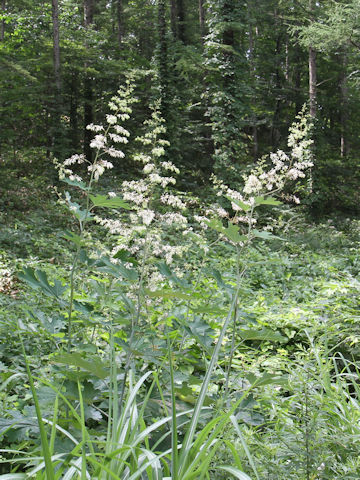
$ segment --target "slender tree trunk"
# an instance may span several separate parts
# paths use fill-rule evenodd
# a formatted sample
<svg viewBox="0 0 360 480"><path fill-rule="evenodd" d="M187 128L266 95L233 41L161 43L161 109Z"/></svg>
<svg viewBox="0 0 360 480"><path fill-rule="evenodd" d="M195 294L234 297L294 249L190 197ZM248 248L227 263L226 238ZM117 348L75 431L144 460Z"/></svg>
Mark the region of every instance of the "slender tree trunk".
<svg viewBox="0 0 360 480"><path fill-rule="evenodd" d="M304 102L301 96L301 64L302 66L301 52L298 41L298 34L296 31L295 36L296 42L295 40L294 61L294 83L293 87L294 91L294 104L295 110L294 115L298 114Z"/></svg>
<svg viewBox="0 0 360 480"><path fill-rule="evenodd" d="M281 83L280 68L279 61L276 61L275 70L275 77L276 99L271 128L271 140L272 148L277 149L280 137L280 134L278 126L281 115L281 107L282 107L280 95L281 87L282 89ZM282 42L281 33L279 33L277 37L276 44L275 57L276 59L280 57ZM275 18L278 23L278 17L275 11Z"/></svg>
<svg viewBox="0 0 360 480"><path fill-rule="evenodd" d="M124 32L123 11L123 0L117 0L117 33L119 48L122 49L122 44Z"/></svg>
<svg viewBox="0 0 360 480"><path fill-rule="evenodd" d="M52 131L52 144L55 157L59 158L64 150L64 132L61 124L62 102L62 85L61 72L60 49L60 34L59 11L59 4L58 0L52 0L52 12L53 34L53 56L54 78L55 87L54 92L54 101L52 118L53 122Z"/></svg>
<svg viewBox="0 0 360 480"><path fill-rule="evenodd" d="M171 28L174 38L179 40L185 43L186 40L185 35L185 11L184 4L183 0L170 0L170 14Z"/></svg>
<svg viewBox="0 0 360 480"><path fill-rule="evenodd" d="M202 43L204 43L205 35L205 11L204 0L199 0L199 22L201 39Z"/></svg>
<svg viewBox="0 0 360 480"><path fill-rule="evenodd" d="M84 24L85 28L87 28L93 23L94 7L94 0L84 0Z"/></svg>
<svg viewBox="0 0 360 480"><path fill-rule="evenodd" d="M290 68L289 55L289 38L287 33L286 37L285 48L285 79L288 84L290 76L289 72Z"/></svg>
<svg viewBox="0 0 360 480"><path fill-rule="evenodd" d="M309 48L309 93L310 115L312 118L316 118L317 106L317 91L316 87L317 83L317 71L316 56L316 52L312 45ZM311 20L314 20L313 16L314 14L315 5L314 0L309 0L309 9L311 13Z"/></svg>
<svg viewBox="0 0 360 480"><path fill-rule="evenodd" d="M77 151L79 146L78 131L78 97L79 99L78 84L79 80L77 72L73 72L71 78L71 85L70 108L70 124L71 146L73 151Z"/></svg>
<svg viewBox="0 0 360 480"><path fill-rule="evenodd" d="M317 90L316 86L317 82L317 73L316 56L316 52L311 46L309 49L309 96L310 112L310 116L314 118L316 117L317 107Z"/></svg>
<svg viewBox="0 0 360 480"><path fill-rule="evenodd" d="M4 40L5 30L5 20L2 20L0 24L0 41L2 41ZM1 0L1 13L5 13L6 0Z"/></svg>
<svg viewBox="0 0 360 480"><path fill-rule="evenodd" d="M170 83L169 79L170 75L169 67L168 48L167 33L166 10L165 0L158 0L158 40L159 44L158 53L158 64L159 78L161 101L161 112L162 116L165 121L166 130L165 138L170 141L172 137L170 117L170 98L169 91Z"/></svg>
<svg viewBox="0 0 360 480"><path fill-rule="evenodd" d="M186 42L185 18L185 15L184 0L177 0L177 8L178 28L178 36L179 40L185 44Z"/></svg>
<svg viewBox="0 0 360 480"><path fill-rule="evenodd" d="M84 153L87 159L91 160L92 156L92 151L90 147L90 144L92 136L91 131L87 130L87 125L93 123L93 79L85 73L84 84ZM94 5L94 0L84 0L84 25L85 29L89 29L93 23ZM88 66L88 65L85 61L85 72Z"/></svg>
<svg viewBox="0 0 360 480"><path fill-rule="evenodd" d="M58 0L52 0L52 10L53 32L53 49L54 69L55 85L59 95L61 91L61 82L60 59L60 37L59 14L59 7Z"/></svg>
<svg viewBox="0 0 360 480"><path fill-rule="evenodd" d="M252 19L252 12L250 2L247 3L249 26L249 56L250 72L251 78L253 85L256 80L256 72L254 58L254 39ZM256 116L254 113L252 130L253 138L253 156L255 162L258 156L259 147L258 142L258 131L256 121Z"/></svg>
<svg viewBox="0 0 360 480"><path fill-rule="evenodd" d="M344 52L342 60L343 60L340 82L341 106L341 142L340 140L341 156L346 157L348 153L347 133L348 113L348 96L347 73L347 56L345 52Z"/></svg>
<svg viewBox="0 0 360 480"><path fill-rule="evenodd" d="M177 14L177 0L171 0L170 5L170 12L171 30L174 38L177 39L178 37L178 33ZM160 24L160 3L159 6L159 13L158 11L159 19L159 26Z"/></svg>

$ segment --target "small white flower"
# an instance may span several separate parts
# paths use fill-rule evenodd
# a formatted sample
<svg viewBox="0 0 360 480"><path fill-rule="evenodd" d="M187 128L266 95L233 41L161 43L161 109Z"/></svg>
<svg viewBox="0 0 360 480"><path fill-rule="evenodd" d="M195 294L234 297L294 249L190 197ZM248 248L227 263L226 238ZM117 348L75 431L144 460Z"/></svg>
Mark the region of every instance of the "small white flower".
<svg viewBox="0 0 360 480"><path fill-rule="evenodd" d="M154 170L155 166L155 164L151 163L149 163L144 166L143 171L146 174L148 174Z"/></svg>
<svg viewBox="0 0 360 480"><path fill-rule="evenodd" d="M106 148L106 153L108 153L111 157L116 158L124 158L125 156L125 154L123 152L112 147L111 147L107 149Z"/></svg>
<svg viewBox="0 0 360 480"><path fill-rule="evenodd" d="M243 188L244 193L248 194L257 193L261 191L262 185L259 179L253 174L251 174L247 179L245 185L244 190Z"/></svg>
<svg viewBox="0 0 360 480"><path fill-rule="evenodd" d="M110 133L109 135L113 142L118 143L124 143L124 144L128 143L128 139L126 137L118 135L119 134Z"/></svg>
<svg viewBox="0 0 360 480"><path fill-rule="evenodd" d="M151 152L154 157L160 157L164 155L165 151L166 150L162 147L154 147L151 151Z"/></svg>
<svg viewBox="0 0 360 480"><path fill-rule="evenodd" d="M130 136L130 133L126 129L119 125L114 125L114 127L113 127L117 134L122 135L128 137Z"/></svg>
<svg viewBox="0 0 360 480"><path fill-rule="evenodd" d="M104 130L104 127L101 125L96 125L92 123L88 125L87 125L86 129L94 132L99 132Z"/></svg>
<svg viewBox="0 0 360 480"><path fill-rule="evenodd" d="M145 225L150 225L155 216L155 213L151 210L141 210L138 214L142 220Z"/></svg>
<svg viewBox="0 0 360 480"><path fill-rule="evenodd" d="M117 123L117 119L116 115L107 114L106 116L107 122L108 124L113 125Z"/></svg>
<svg viewBox="0 0 360 480"><path fill-rule="evenodd" d="M103 135L96 135L94 139L91 141L90 146L92 148L97 149L101 149L105 147L106 143L106 137Z"/></svg>

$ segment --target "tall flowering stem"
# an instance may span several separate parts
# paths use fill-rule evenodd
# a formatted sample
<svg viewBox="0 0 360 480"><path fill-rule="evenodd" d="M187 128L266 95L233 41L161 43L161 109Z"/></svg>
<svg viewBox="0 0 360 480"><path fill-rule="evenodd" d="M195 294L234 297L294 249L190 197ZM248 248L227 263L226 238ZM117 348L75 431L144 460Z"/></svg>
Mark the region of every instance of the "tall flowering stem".
<svg viewBox="0 0 360 480"><path fill-rule="evenodd" d="M236 290L233 316L234 320L229 363L227 369L224 398L228 397L229 385L229 378L235 345L236 326L240 283L247 269L246 256L243 251L255 240L259 239L265 241L279 238L272 234L270 226L260 231L256 228L257 224L256 209L262 205L273 206L281 205L282 201L278 199L300 203L299 198L293 194L284 193L285 187L305 178L313 165L312 146L313 142L311 138L312 122L304 107L289 130L288 143L289 153L280 150L261 159L249 175L243 177L244 184L242 190L236 190L231 188L214 175L213 180L218 196L226 199L227 208L219 204L213 205L207 209L204 216L198 216L197 219L204 228L209 228L219 233L221 238L234 246L236 250Z"/></svg>
<svg viewBox="0 0 360 480"><path fill-rule="evenodd" d="M66 191L65 196L59 200L66 205L77 220L79 228L79 235L76 241L76 250L74 254L70 272L70 294L68 312L68 328L67 349L69 353L72 345L73 327L73 313L75 286L75 280L78 266L79 256L87 224L94 219L92 211L96 205L92 204L91 195L93 184L97 183L106 170L114 168L111 160L125 157L123 151L118 148L118 144L124 144L128 143L129 132L119 123L129 119L132 111L131 104L135 101L132 97L133 87L129 80L125 87L120 88L117 95L112 98L109 104L111 114L106 115L106 126L91 124L87 126L88 130L94 132L94 137L89 146L95 150L94 160L90 161L83 155L76 154L67 159L62 163L54 162L59 173L59 178L65 182L82 190L85 196L85 208L72 201L70 194ZM72 170L72 166L86 164L88 177L85 181Z"/></svg>

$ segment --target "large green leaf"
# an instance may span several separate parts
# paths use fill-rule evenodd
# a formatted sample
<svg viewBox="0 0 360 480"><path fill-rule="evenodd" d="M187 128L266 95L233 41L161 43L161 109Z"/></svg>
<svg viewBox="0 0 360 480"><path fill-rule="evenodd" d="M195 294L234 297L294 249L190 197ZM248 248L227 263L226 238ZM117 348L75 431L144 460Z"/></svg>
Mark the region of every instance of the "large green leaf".
<svg viewBox="0 0 360 480"><path fill-rule="evenodd" d="M245 340L264 340L275 342L282 342L286 341L286 337L285 337L279 333L267 328L262 328L261 330L251 329L243 329L238 331L238 335Z"/></svg>
<svg viewBox="0 0 360 480"><path fill-rule="evenodd" d="M246 235L240 235L239 231L239 227L229 222L227 227L225 228L220 219L212 219L209 221L204 221L208 226L214 230L222 234L232 242L237 243L246 241Z"/></svg>
<svg viewBox="0 0 360 480"><path fill-rule="evenodd" d="M177 291L169 290L164 290L166 289L153 291L147 289L145 292L151 298L160 298L167 299L176 298L180 299L189 300L194 297L191 295Z"/></svg>
<svg viewBox="0 0 360 480"><path fill-rule="evenodd" d="M215 218L210 220L205 220L204 223L206 224L212 229L220 233L223 233L225 229L220 219Z"/></svg>
<svg viewBox="0 0 360 480"><path fill-rule="evenodd" d="M53 362L67 365L77 367L90 373L94 375L99 378L104 379L108 376L108 371L102 361L97 357L93 356L88 359L82 357L80 353L65 353L57 355L53 358Z"/></svg>
<svg viewBox="0 0 360 480"><path fill-rule="evenodd" d="M211 346L214 340L213 336L217 333L199 316L194 316L193 321L188 323L185 327L186 331L191 335L196 338L199 343L207 349Z"/></svg>
<svg viewBox="0 0 360 480"><path fill-rule="evenodd" d="M169 267L165 262L158 262L156 265L162 275L167 278L174 283L181 286L185 286L187 284L183 280L176 276L175 274Z"/></svg>
<svg viewBox="0 0 360 480"><path fill-rule="evenodd" d="M229 222L228 221L228 225L226 229L224 229L224 235L230 240L235 243L238 243L243 242L247 240L247 237L244 235L240 235L239 231L240 231L239 227Z"/></svg>
<svg viewBox="0 0 360 480"><path fill-rule="evenodd" d="M264 373L262 376L258 377L251 373L247 375L247 379L250 383L252 387L256 387L268 385L272 384L279 385L287 385L288 383L288 376L286 375L277 375L269 373Z"/></svg>
<svg viewBox="0 0 360 480"><path fill-rule="evenodd" d="M31 286L36 289L41 289L46 295L56 297L54 298L60 299L64 292L67 290L68 286L62 284L59 280L55 279L54 281L54 285L50 284L47 278L47 274L40 270L35 270L30 267L25 267L22 273L18 274L19 278L26 282Z"/></svg>
<svg viewBox="0 0 360 480"><path fill-rule="evenodd" d="M137 280L138 276L137 271L133 269L128 268L123 265L123 263L113 263L108 257L103 257L98 260L95 264L98 270L109 274L115 277L122 277L128 280L133 281Z"/></svg>
<svg viewBox="0 0 360 480"><path fill-rule="evenodd" d="M111 197L111 198L105 195L90 195L90 198L94 206L99 207L114 209L121 208L128 210L130 210L132 207L121 198L119 197Z"/></svg>
<svg viewBox="0 0 360 480"><path fill-rule="evenodd" d="M63 182L68 184L68 185L77 187L84 191L88 191L89 189L89 188L85 182L78 180L72 180L66 177L62 179Z"/></svg>
<svg viewBox="0 0 360 480"><path fill-rule="evenodd" d="M76 202L71 201L71 196L69 192L65 192L65 197L70 210L78 219L79 221L84 222L88 222L92 220L92 216L90 212L86 209L82 209L80 205Z"/></svg>
<svg viewBox="0 0 360 480"><path fill-rule="evenodd" d="M251 207L251 205L245 203L238 199L235 199L229 196L226 196L226 197L228 200L236 205L245 212L250 211Z"/></svg>
<svg viewBox="0 0 360 480"><path fill-rule="evenodd" d="M75 233L73 232L66 231L63 236L66 240L70 241L76 245L80 247L83 243L83 241L81 237Z"/></svg>
<svg viewBox="0 0 360 480"><path fill-rule="evenodd" d="M283 203L270 196L269 197L259 196L255 198L255 204L258 205L270 205L275 206L280 205Z"/></svg>

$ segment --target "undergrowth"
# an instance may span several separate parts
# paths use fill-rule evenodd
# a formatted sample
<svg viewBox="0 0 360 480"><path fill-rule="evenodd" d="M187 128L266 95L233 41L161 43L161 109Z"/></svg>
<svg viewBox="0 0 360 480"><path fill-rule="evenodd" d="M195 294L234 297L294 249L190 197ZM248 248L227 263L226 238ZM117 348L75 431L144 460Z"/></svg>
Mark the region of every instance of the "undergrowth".
<svg viewBox="0 0 360 480"><path fill-rule="evenodd" d="M287 180L299 180L310 163L305 116L298 119L305 134L288 143L301 159L279 151L241 180L242 190L214 179L216 189L202 195L175 190L176 168L166 157L163 122L155 104L151 118L146 121L135 160L141 164L143 178L102 180L104 171L112 166L103 153L116 160L123 156L119 147L130 135L121 124L131 113L131 84L113 99L106 126L93 125L95 158L92 163L77 154L58 168L66 186L57 182L58 204L45 176L32 176L30 168L11 169L13 179L2 200L4 228L0 237L1 284L0 295L0 392L1 478L179 479L304 479L359 478L357 446L359 411L358 364L359 352L358 291L360 223L355 219L333 219L312 225L301 207L289 207L290 196L297 202L297 192L282 194Z"/></svg>

